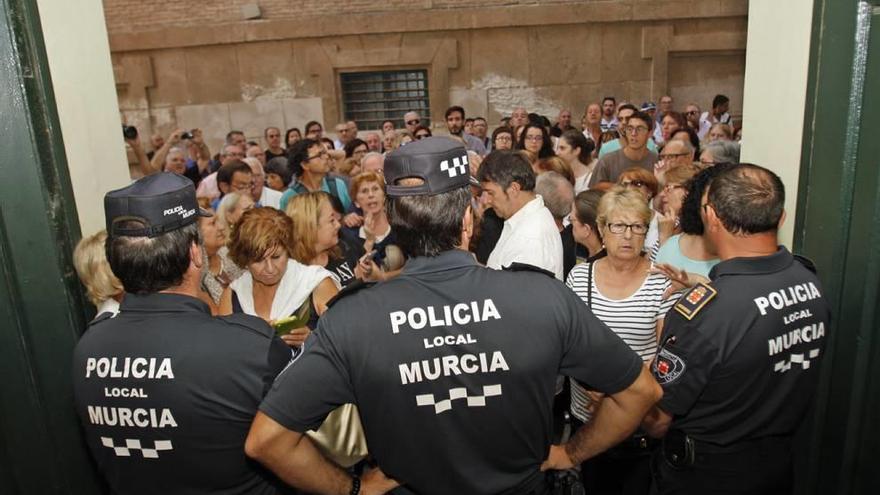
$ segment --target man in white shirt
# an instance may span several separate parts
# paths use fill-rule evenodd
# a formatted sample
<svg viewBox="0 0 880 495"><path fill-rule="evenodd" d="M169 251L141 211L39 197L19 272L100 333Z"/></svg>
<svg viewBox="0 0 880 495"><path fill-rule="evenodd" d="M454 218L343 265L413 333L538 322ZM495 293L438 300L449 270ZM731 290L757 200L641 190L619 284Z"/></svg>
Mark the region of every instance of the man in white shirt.
<svg viewBox="0 0 880 495"><path fill-rule="evenodd" d="M560 236L552 214L544 205L542 197L535 194L535 175L528 161L516 152L496 151L489 154L480 166L478 179L486 196L487 206L492 208L497 215L505 220L501 235L487 261L487 267L495 269L507 268L514 263L529 264L548 271L561 281L563 277L563 250Z"/></svg>
<svg viewBox="0 0 880 495"><path fill-rule="evenodd" d="M708 121L701 118L701 111L699 106L695 103L689 103L685 109L685 116L688 126L696 132L697 132L699 139L702 140L708 132L711 126L711 125ZM704 112L703 115L707 115Z"/></svg>
<svg viewBox="0 0 880 495"><path fill-rule="evenodd" d="M732 123L731 118L728 112L729 108L729 97L719 94L713 98L712 107L712 111L703 112L700 117L701 128L704 126L708 128L717 123L721 123L731 125Z"/></svg>
<svg viewBox="0 0 880 495"><path fill-rule="evenodd" d="M252 171L254 181L252 191L253 200L260 206L271 207L276 209L280 209L281 192L273 190L265 186L265 173L262 164L257 160L253 158L246 158L244 161L249 165Z"/></svg>
<svg viewBox="0 0 880 495"><path fill-rule="evenodd" d="M617 110L616 99L612 96L607 96L603 98L602 107L602 118L600 122L600 127L603 132L614 130L617 130L619 123L618 119L615 113Z"/></svg>

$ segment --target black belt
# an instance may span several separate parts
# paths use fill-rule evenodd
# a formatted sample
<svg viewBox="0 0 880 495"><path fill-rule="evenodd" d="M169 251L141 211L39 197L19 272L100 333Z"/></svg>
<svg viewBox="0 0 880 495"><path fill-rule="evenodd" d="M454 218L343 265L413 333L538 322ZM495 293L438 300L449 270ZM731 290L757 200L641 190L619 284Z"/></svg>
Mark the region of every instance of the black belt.
<svg viewBox="0 0 880 495"><path fill-rule="evenodd" d="M671 467L676 468L685 468L693 465L698 457L722 455L732 455L750 451L754 449L759 449L771 444L777 444L791 441L791 436L768 436L740 441L725 445L721 445L694 439L685 433L678 430L670 430L662 441L661 453Z"/></svg>

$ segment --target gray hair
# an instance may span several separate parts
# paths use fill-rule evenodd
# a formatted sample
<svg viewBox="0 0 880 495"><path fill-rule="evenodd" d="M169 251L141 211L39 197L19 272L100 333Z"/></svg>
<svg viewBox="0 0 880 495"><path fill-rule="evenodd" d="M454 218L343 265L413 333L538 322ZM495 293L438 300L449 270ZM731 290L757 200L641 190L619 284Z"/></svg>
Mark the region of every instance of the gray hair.
<svg viewBox="0 0 880 495"><path fill-rule="evenodd" d="M360 161L360 165L363 167L370 159L377 157L382 160L383 160L384 163L384 157L381 153L375 152L368 152L362 157Z"/></svg>
<svg viewBox="0 0 880 495"><path fill-rule="evenodd" d="M740 164L740 144L734 141L718 140L706 144L703 150L710 150L715 163L725 163Z"/></svg>
<svg viewBox="0 0 880 495"><path fill-rule="evenodd" d="M565 177L558 173L553 171L548 171L538 175L535 188L535 193L541 195L545 206L556 220L561 220L570 213L574 199L574 190L572 185Z"/></svg>

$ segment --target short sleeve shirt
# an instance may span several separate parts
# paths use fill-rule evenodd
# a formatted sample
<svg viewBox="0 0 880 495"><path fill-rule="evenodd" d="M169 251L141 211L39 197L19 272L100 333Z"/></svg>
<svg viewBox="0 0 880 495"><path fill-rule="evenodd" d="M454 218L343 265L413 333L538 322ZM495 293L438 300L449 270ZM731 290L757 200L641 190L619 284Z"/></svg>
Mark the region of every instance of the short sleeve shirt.
<svg viewBox="0 0 880 495"><path fill-rule="evenodd" d="M260 409L285 427L300 432L316 427L336 405L352 402L358 405L370 450L385 473L421 494L467 493L471 494L526 493L525 487L544 480L539 468L548 453L552 430L551 412L557 374L566 374L588 381L609 394L627 388L639 375L642 361L561 283L543 273L498 271L479 266L469 252L449 251L437 256L410 259L399 277L341 298L324 314L303 355L280 375Z"/></svg>
<svg viewBox="0 0 880 495"><path fill-rule="evenodd" d="M674 417L671 428L681 430L698 440L722 446L766 436L792 435L805 414L815 390L819 375L818 366L823 357L830 316L829 307L818 277L781 246L776 253L769 256L726 260L715 266L710 273L711 285L697 287L685 294L668 314L661 337L661 348L651 370L665 391L659 407Z"/></svg>
<svg viewBox="0 0 880 495"><path fill-rule="evenodd" d="M639 161L633 161L626 157L622 149L602 156L599 160L589 182L590 187L601 181L617 182L618 179L622 172L631 167L640 167L652 173L654 164L657 160L657 154L650 150L643 159Z"/></svg>
<svg viewBox="0 0 880 495"><path fill-rule="evenodd" d="M74 349L73 377L76 408L84 427L86 441L113 493L130 494L185 493L271 494L280 492L275 477L246 458L243 446L257 407L277 374L290 362L290 350L263 321L243 314L213 319L206 304L189 296L162 293L146 295L126 294L117 316L94 322Z"/></svg>

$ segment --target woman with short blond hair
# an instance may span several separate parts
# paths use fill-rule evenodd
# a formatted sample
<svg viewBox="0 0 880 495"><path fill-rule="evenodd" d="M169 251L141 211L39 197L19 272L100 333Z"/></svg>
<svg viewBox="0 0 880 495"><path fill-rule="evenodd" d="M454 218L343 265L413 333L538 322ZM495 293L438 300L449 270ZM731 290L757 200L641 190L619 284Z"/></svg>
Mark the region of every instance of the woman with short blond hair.
<svg viewBox="0 0 880 495"><path fill-rule="evenodd" d="M643 245L652 213L645 198L640 192L616 186L603 195L599 203L596 219L606 250L606 256L574 267L565 282L588 306L594 314L629 345L646 363L652 360L657 351L658 337L666 312L674 305L675 298L664 298L664 292L672 285L665 275L650 272L653 264L643 255ZM616 447L582 464L585 483L590 484L586 493L648 493L651 481L648 451L638 449L649 440L642 434L637 434ZM601 395L590 392L588 386L571 380L571 413L579 422L589 422L598 404L602 399Z"/></svg>
<svg viewBox="0 0 880 495"><path fill-rule="evenodd" d="M97 315L108 312L113 314L117 313L125 290L120 280L114 275L106 257L105 244L107 237L107 232L103 229L92 235L84 238L77 244L73 254L74 266L78 276L86 289L88 298L97 308Z"/></svg>
<svg viewBox="0 0 880 495"><path fill-rule="evenodd" d="M233 231L229 243L229 255L235 263L246 269L245 273L231 283L222 296L220 306L220 314L245 313L262 318L271 324L281 319L296 315L309 321L304 325L280 336L290 346L299 348L312 329L316 326L318 318L327 308L327 303L338 293L339 287L331 273L321 267L304 265L290 258L294 250L293 222L286 214L273 208L265 207L246 211Z"/></svg>

